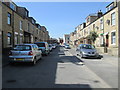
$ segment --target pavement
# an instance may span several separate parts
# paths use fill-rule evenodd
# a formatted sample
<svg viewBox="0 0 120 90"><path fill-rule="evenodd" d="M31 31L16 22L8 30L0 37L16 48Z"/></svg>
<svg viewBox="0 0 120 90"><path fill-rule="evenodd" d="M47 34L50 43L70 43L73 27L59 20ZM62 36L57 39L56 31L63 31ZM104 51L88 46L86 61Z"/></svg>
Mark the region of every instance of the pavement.
<svg viewBox="0 0 120 90"><path fill-rule="evenodd" d="M117 67L118 67L118 57L117 56L113 56L106 53L103 54L104 53L101 53L99 54L103 56L104 57L100 59L103 61L101 62L108 63ZM76 55L75 51L76 53L76 48L72 48L71 47L70 52L74 55ZM71 52L71 51L72 51L73 52Z"/></svg>
<svg viewBox="0 0 120 90"><path fill-rule="evenodd" d="M99 54L104 56L103 57L102 59L88 59L82 58L82 59L78 56L76 55L76 51L75 50L77 49L73 48L69 50L69 53L73 54L72 55L77 57L82 60L85 66L86 66L91 70L98 76L102 78L104 81L108 83L108 85L109 85L114 88L117 87L118 87L118 57L109 55L107 54Z"/></svg>

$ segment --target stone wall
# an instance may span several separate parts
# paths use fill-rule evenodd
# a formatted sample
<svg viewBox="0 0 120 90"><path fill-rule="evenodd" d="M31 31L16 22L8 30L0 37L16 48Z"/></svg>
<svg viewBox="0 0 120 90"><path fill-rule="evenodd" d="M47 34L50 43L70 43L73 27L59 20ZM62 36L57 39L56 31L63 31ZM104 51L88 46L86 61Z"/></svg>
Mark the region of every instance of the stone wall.
<svg viewBox="0 0 120 90"><path fill-rule="evenodd" d="M118 48L107 48L107 52L109 53L106 53L112 56L118 56ZM101 54L105 54L105 48L103 47L98 47L96 48L99 53Z"/></svg>

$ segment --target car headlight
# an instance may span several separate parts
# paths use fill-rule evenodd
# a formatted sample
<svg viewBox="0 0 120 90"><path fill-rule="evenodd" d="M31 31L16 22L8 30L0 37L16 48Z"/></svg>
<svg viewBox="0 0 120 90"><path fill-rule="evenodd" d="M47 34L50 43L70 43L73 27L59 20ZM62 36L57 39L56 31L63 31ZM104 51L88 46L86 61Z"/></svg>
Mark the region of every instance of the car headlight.
<svg viewBox="0 0 120 90"><path fill-rule="evenodd" d="M99 54L96 50L95 53L95 54Z"/></svg>

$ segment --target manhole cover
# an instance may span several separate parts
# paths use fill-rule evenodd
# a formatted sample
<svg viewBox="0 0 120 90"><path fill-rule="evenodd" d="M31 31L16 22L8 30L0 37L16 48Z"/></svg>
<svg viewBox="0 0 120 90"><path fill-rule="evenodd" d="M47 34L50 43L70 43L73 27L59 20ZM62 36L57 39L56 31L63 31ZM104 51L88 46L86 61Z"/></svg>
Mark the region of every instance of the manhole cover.
<svg viewBox="0 0 120 90"><path fill-rule="evenodd" d="M57 61L60 63L65 63L62 61Z"/></svg>
<svg viewBox="0 0 120 90"><path fill-rule="evenodd" d="M93 82L98 83L101 81L96 80Z"/></svg>
<svg viewBox="0 0 120 90"><path fill-rule="evenodd" d="M58 67L61 68L65 68L63 65L62 67Z"/></svg>
<svg viewBox="0 0 120 90"><path fill-rule="evenodd" d="M59 55L66 55L63 53L59 53Z"/></svg>
<svg viewBox="0 0 120 90"><path fill-rule="evenodd" d="M7 80L8 83L12 83L17 81L16 80Z"/></svg>

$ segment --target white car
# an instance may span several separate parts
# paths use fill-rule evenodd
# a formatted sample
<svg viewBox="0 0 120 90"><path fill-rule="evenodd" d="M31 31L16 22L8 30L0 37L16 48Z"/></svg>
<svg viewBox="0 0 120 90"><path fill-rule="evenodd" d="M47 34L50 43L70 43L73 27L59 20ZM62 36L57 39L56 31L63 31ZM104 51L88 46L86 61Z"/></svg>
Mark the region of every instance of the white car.
<svg viewBox="0 0 120 90"><path fill-rule="evenodd" d="M49 50L52 51L52 44L49 44Z"/></svg>
<svg viewBox="0 0 120 90"><path fill-rule="evenodd" d="M54 44L52 44L52 48L55 49L56 47L56 45Z"/></svg>
<svg viewBox="0 0 120 90"><path fill-rule="evenodd" d="M21 45L16 45L9 53L9 59L11 63L18 62L32 62L33 64L34 65L35 65L37 60L41 59L42 55L42 54L41 50L38 50L38 46L35 44L19 44Z"/></svg>

